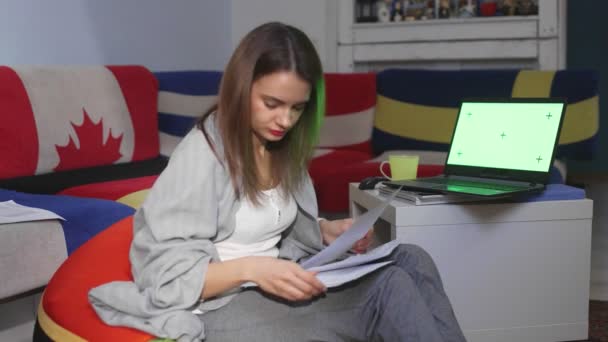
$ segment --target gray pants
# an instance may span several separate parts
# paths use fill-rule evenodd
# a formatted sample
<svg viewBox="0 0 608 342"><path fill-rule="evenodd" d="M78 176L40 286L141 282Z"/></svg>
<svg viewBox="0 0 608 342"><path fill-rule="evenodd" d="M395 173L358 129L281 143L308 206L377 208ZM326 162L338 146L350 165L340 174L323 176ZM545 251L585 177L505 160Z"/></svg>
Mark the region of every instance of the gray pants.
<svg viewBox="0 0 608 342"><path fill-rule="evenodd" d="M465 340L444 290L438 271L430 256L420 247L413 245L399 245L390 257L395 263L349 284L329 290L325 295L310 301L293 303L272 297L255 289L247 290L238 295L226 307L202 315L208 342L221 341L376 341L419 341L423 342L446 341L460 342Z"/></svg>

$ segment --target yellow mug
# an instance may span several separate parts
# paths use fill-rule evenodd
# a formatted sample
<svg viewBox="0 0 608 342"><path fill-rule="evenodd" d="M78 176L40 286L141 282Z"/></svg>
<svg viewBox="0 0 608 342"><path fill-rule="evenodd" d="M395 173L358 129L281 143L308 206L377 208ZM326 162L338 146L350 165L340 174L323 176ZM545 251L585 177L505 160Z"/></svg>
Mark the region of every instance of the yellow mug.
<svg viewBox="0 0 608 342"><path fill-rule="evenodd" d="M415 179L417 175L417 172L419 160L419 155L388 155L388 161L383 161L380 165L380 171L384 177L388 178L392 180L400 180ZM388 162L390 169L392 177L388 177L386 173L384 172L383 167Z"/></svg>

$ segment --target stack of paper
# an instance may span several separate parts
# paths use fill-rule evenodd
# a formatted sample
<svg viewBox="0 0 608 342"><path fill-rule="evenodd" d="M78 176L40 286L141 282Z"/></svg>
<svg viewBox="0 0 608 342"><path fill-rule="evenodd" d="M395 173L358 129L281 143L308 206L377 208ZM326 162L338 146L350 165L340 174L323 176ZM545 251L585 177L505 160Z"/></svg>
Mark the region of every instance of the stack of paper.
<svg viewBox="0 0 608 342"><path fill-rule="evenodd" d="M422 192L407 190L400 190L395 197L409 201L416 205L426 205L435 204L452 203L465 202L495 200L497 198L485 198L477 196L471 196L455 194L446 194ZM379 187L379 194L390 196L396 189L387 186L383 186Z"/></svg>
<svg viewBox="0 0 608 342"><path fill-rule="evenodd" d="M66 221L65 219L58 215L50 211L43 209L25 206L18 204L11 200L10 201L0 202L0 224L4 224L21 222L45 220L58 219Z"/></svg>
<svg viewBox="0 0 608 342"><path fill-rule="evenodd" d="M395 191L383 202L378 206L368 211L364 214L354 219L352 226L329 245L313 256L299 264L305 269L312 271L317 271L317 278L327 287L335 287L359 278L377 269L392 263L394 261L384 259L400 244L395 240L382 245L364 254L356 254L342 260L336 261L341 257L347 253L357 241L364 237L378 219L389 204L395 197L397 193L401 188ZM241 287L255 287L257 284L250 282L241 285Z"/></svg>
<svg viewBox="0 0 608 342"><path fill-rule="evenodd" d="M331 244L309 259L300 264L305 269L313 271L318 271L317 277L326 287L335 287L358 278L388 264L392 263L392 261L380 260L390 254L399 243L396 241L392 241L378 247L367 253L354 255L340 261L335 261L341 256L348 252L357 241L364 237L381 215L389 204L395 197L401 188L394 191L387 199L378 206L368 211L364 214L354 219L352 226L342 234Z"/></svg>

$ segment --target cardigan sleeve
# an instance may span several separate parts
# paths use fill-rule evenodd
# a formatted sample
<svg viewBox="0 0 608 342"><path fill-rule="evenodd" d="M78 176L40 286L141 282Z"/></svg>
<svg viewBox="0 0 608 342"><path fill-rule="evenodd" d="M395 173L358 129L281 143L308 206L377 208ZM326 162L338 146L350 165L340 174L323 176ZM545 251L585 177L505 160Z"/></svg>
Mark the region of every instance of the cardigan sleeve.
<svg viewBox="0 0 608 342"><path fill-rule="evenodd" d="M203 287L205 270L213 254L217 255L211 239L216 235L218 206L216 183L213 176L214 164L204 147L206 142L199 131L193 131L172 159L166 171L161 174L134 220L134 238L130 253L130 258L134 280L140 289L149 289L150 305L161 308L186 305L191 307L198 301Z"/></svg>
<svg viewBox="0 0 608 342"><path fill-rule="evenodd" d="M221 166L212 152L200 130L194 130L187 135L174 152L167 167L158 178L141 208L136 212L134 220L134 236L130 252L130 258L134 282L114 282L92 289L89 294L90 301L101 319L111 325L128 326L148 332L157 336L183 340L196 340L205 338L203 322L190 311L199 303L209 262L218 256L212 241L218 232L218 198L225 189L219 189L225 181L218 170Z"/></svg>

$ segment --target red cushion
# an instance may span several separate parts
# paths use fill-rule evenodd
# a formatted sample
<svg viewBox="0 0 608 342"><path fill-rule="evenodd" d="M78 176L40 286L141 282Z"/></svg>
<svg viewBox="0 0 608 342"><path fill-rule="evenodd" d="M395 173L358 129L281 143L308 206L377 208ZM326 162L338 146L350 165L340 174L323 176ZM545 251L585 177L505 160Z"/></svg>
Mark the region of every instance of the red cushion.
<svg viewBox="0 0 608 342"><path fill-rule="evenodd" d="M359 151L347 150L330 150L330 152L315 158L311 162L309 166L309 172L314 181L317 178L322 177L326 174L331 174L338 170L339 170L348 165L357 164L364 162L372 158L372 154Z"/></svg>
<svg viewBox="0 0 608 342"><path fill-rule="evenodd" d="M444 169L444 165L419 165L417 172L417 176L418 178L429 177L440 175L443 171Z"/></svg>
<svg viewBox="0 0 608 342"><path fill-rule="evenodd" d="M326 115L330 116L343 115L348 115L354 112L358 112L376 105L376 73L325 73L324 77L326 85Z"/></svg>
<svg viewBox="0 0 608 342"><path fill-rule="evenodd" d="M154 337L144 333L130 328L109 326L102 322L89 304L87 295L90 289L99 285L116 280L132 280L128 254L132 237L132 217L128 217L116 223L97 235L79 248L64 262L56 272L45 289L42 305L47 316L56 324L62 328L86 340L107 341L147 341Z"/></svg>
<svg viewBox="0 0 608 342"><path fill-rule="evenodd" d="M58 194L82 197L98 198L112 200L116 200L124 196L137 191L151 188L155 181L158 175L119 180L94 183L68 188L58 193Z"/></svg>
<svg viewBox="0 0 608 342"><path fill-rule="evenodd" d="M359 182L366 177L377 176L381 176L379 169L380 162L365 162L348 165L331 170L327 170L322 174L318 174L316 178L312 177L318 201L319 210L323 212L343 212L348 211L349 196L348 191L348 185L352 182ZM443 172L443 165L419 165L417 172L417 177L428 177L437 175ZM390 169L388 173L390 176Z"/></svg>

